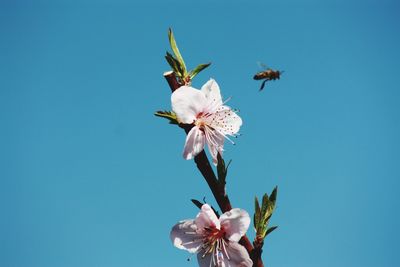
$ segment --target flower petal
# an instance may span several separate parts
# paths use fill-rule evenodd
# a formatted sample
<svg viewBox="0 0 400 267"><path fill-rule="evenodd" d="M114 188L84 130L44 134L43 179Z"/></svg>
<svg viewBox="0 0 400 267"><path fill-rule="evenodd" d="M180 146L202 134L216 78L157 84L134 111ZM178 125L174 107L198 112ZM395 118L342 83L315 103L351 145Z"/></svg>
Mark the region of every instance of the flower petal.
<svg viewBox="0 0 400 267"><path fill-rule="evenodd" d="M241 209L235 208L221 215L220 218L221 225L225 230L226 234L226 238L227 238L231 241L233 241L238 242L242 236L246 233L250 224L250 219L249 215L246 211Z"/></svg>
<svg viewBox="0 0 400 267"><path fill-rule="evenodd" d="M242 120L232 109L227 106L221 106L213 115L207 118L207 122L208 121L210 126L217 130L226 135L234 135L238 133L240 128L242 124Z"/></svg>
<svg viewBox="0 0 400 267"><path fill-rule="evenodd" d="M194 88L186 86L182 86L176 90L172 93L171 98L172 109L176 114L179 122L188 124L192 123L196 119L196 115L204 110L207 105L207 101L205 96L203 92Z"/></svg>
<svg viewBox="0 0 400 267"><path fill-rule="evenodd" d="M216 266L211 263L212 259L213 261L212 256L214 255L210 254L212 253L204 254L204 250L202 250L197 254L197 258L199 266L200 267L205 267Z"/></svg>
<svg viewBox="0 0 400 267"><path fill-rule="evenodd" d="M194 126L189 132L186 138L186 140L183 153L183 157L187 160L192 159L204 149L205 141L205 136L204 132L200 130L197 126Z"/></svg>
<svg viewBox="0 0 400 267"><path fill-rule="evenodd" d="M215 228L220 229L220 222L216 215L212 209L208 204L204 204L202 207L195 220L195 223L197 227L197 231L200 233L203 232L204 227L205 228Z"/></svg>
<svg viewBox="0 0 400 267"><path fill-rule="evenodd" d="M201 90L205 95L206 99L207 99L208 107L207 111L213 113L216 109L222 105L222 99L220 91L220 89L217 83L214 79L211 79L205 83L202 87Z"/></svg>
<svg viewBox="0 0 400 267"><path fill-rule="evenodd" d="M229 242L227 246L226 247L226 252L228 255L228 257L224 257L225 266L230 267L251 267L253 264L252 260L251 260L247 251L243 246L235 242Z"/></svg>
<svg viewBox="0 0 400 267"><path fill-rule="evenodd" d="M200 248L203 243L202 236L197 234L196 230L197 230L196 223L195 225L194 220L183 220L174 226L171 231L170 236L171 240L175 247L189 251L191 253L196 253Z"/></svg>
<svg viewBox="0 0 400 267"><path fill-rule="evenodd" d="M213 164L216 166L218 161L217 160L217 154L220 153L222 157L222 155L224 143L224 136L220 133L214 130L211 130L212 132L206 139L209 151L211 156L213 160Z"/></svg>
<svg viewBox="0 0 400 267"><path fill-rule="evenodd" d="M217 252L217 254L213 253L209 253L205 254L205 250L203 249L198 252L197 256L198 262L200 267L208 267L212 266L225 267L251 267L253 263L249 256L247 250L241 245L235 242L229 242L225 244L221 251Z"/></svg>

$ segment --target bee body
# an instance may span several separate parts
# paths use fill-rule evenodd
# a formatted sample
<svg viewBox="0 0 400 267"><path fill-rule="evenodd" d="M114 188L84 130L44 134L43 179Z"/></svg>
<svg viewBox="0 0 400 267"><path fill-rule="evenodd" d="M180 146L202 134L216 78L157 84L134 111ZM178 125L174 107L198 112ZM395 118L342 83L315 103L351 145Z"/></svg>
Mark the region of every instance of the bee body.
<svg viewBox="0 0 400 267"><path fill-rule="evenodd" d="M276 80L280 79L280 74L281 76L282 72L283 71L275 70L269 68L265 70L257 73L256 73L253 78L255 80L264 80L262 83L260 90L260 91L264 88L265 84L267 81Z"/></svg>
<svg viewBox="0 0 400 267"><path fill-rule="evenodd" d="M271 69L267 69L267 70L260 72L254 75L253 79L256 80L260 80L264 79L273 80L279 79L280 77L281 72L280 71L276 71Z"/></svg>

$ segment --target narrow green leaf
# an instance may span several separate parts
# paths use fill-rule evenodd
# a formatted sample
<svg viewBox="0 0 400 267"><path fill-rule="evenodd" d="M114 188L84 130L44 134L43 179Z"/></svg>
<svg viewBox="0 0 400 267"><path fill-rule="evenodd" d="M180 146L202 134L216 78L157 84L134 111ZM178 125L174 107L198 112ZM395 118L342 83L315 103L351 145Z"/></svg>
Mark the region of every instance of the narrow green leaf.
<svg viewBox="0 0 400 267"><path fill-rule="evenodd" d="M168 52L166 52L166 56L165 57L168 63L171 67L175 74L180 77L181 76L181 72L180 63Z"/></svg>
<svg viewBox="0 0 400 267"><path fill-rule="evenodd" d="M273 203L274 207L276 202L277 197L277 193L278 187L276 186L273 190L269 198L269 200Z"/></svg>
<svg viewBox="0 0 400 267"><path fill-rule="evenodd" d="M186 66L178 48L171 28L170 27L168 34L170 44L171 48L173 51L177 60L179 61L182 69L182 74L184 78L186 75Z"/></svg>
<svg viewBox="0 0 400 267"><path fill-rule="evenodd" d="M258 199L256 195L255 200L255 206L254 221L254 225L256 229L256 232L259 226L261 215L260 205Z"/></svg>
<svg viewBox="0 0 400 267"><path fill-rule="evenodd" d="M217 156L217 173L219 180L223 180L224 176L225 168L225 162L222 157L220 153L218 153Z"/></svg>
<svg viewBox="0 0 400 267"><path fill-rule="evenodd" d="M184 78L183 73L182 67L180 62L171 54L168 52L166 52L166 57L168 57L167 61L173 61L171 62L173 65L170 64L171 67L173 67L174 72L178 77L183 78Z"/></svg>
<svg viewBox="0 0 400 267"><path fill-rule="evenodd" d="M228 169L232 161L233 160L229 160L228 164L226 165L225 172L225 179L228 173Z"/></svg>
<svg viewBox="0 0 400 267"><path fill-rule="evenodd" d="M190 78L191 79L192 79L199 73L206 68L212 64L210 63L205 63L207 64L202 64L198 65L195 69L191 70L189 74Z"/></svg>
<svg viewBox="0 0 400 267"><path fill-rule="evenodd" d="M226 183L226 179L228 168L232 161L230 160L228 163L228 165L225 164L225 162L220 153L218 153L217 156L217 172L218 180L221 185L225 185Z"/></svg>
<svg viewBox="0 0 400 267"><path fill-rule="evenodd" d="M266 217L264 216L268 213L270 204L269 200L268 195L269 194L265 193L262 200L261 211L262 217Z"/></svg>
<svg viewBox="0 0 400 267"><path fill-rule="evenodd" d="M153 115L160 117L168 119L170 124L179 124L178 120L175 113L171 111L158 111Z"/></svg>
<svg viewBox="0 0 400 267"><path fill-rule="evenodd" d="M195 199L191 199L191 201L194 205L200 209L201 209L201 208L203 204L203 203Z"/></svg>
<svg viewBox="0 0 400 267"><path fill-rule="evenodd" d="M272 215L272 213L267 214L269 213L265 214L263 218L263 223L267 226Z"/></svg>
<svg viewBox="0 0 400 267"><path fill-rule="evenodd" d="M265 238L267 236L276 229L279 227L277 226L273 226L267 229L269 230L266 231Z"/></svg>

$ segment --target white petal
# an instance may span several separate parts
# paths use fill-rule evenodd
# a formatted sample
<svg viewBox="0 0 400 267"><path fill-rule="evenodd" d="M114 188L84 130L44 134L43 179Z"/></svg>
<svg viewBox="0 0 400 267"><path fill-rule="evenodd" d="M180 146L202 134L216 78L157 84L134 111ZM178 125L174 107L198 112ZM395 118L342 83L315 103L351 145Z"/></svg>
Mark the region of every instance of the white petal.
<svg viewBox="0 0 400 267"><path fill-rule="evenodd" d="M233 241L238 242L242 236L246 233L250 224L250 219L249 215L246 211L241 209L235 208L221 215L220 218L221 226L225 229L226 235L227 238L231 241Z"/></svg>
<svg viewBox="0 0 400 267"><path fill-rule="evenodd" d="M240 128L242 124L242 119L230 108L226 106L222 106L211 116L207 118L207 121L211 127L217 129L222 133L226 135L234 135L238 133Z"/></svg>
<svg viewBox="0 0 400 267"><path fill-rule="evenodd" d="M202 86L201 91L204 93L207 100L208 106L208 110L206 111L213 112L219 107L222 105L222 99L220 91L220 89L217 83L214 79L211 79L208 81Z"/></svg>
<svg viewBox="0 0 400 267"><path fill-rule="evenodd" d="M197 230L196 223L195 225L194 220L184 220L175 225L172 229L170 235L171 240L177 248L186 250L192 253L196 253L200 248L203 243L202 240L202 236L197 234L196 230Z"/></svg>
<svg viewBox="0 0 400 267"><path fill-rule="evenodd" d="M201 209L196 218L195 221L196 227L197 225L198 232L202 232L204 228L215 228L220 229L220 222L212 209L208 204L204 204Z"/></svg>
<svg viewBox="0 0 400 267"><path fill-rule="evenodd" d="M192 123L196 119L196 115L204 110L207 105L207 101L205 96L203 92L194 88L186 86L182 86L176 90L172 93L171 98L172 109L176 114L179 122L188 124Z"/></svg>
<svg viewBox="0 0 400 267"><path fill-rule="evenodd" d="M200 250L197 256L198 262L200 267L208 267L212 266L225 267L251 267L253 263L252 262L247 251L244 247L239 244L235 242L229 242L225 244L225 249L223 248L217 255L209 253L204 255L204 249Z"/></svg>
<svg viewBox="0 0 400 267"><path fill-rule="evenodd" d="M229 243L226 247L226 251L229 257L224 257L224 260L225 266L230 267L251 267L253 264L252 260L251 260L247 251L243 246L235 242L229 242Z"/></svg>
<svg viewBox="0 0 400 267"><path fill-rule="evenodd" d="M206 139L209 151L211 156L213 160L213 163L216 167L217 163L217 156L218 152L222 155L224 143L224 136L218 132L217 132L213 130L210 131L213 131L213 134L209 137L210 141Z"/></svg>
<svg viewBox="0 0 400 267"><path fill-rule="evenodd" d="M204 149L205 141L205 136L204 132L199 129L198 127L194 126L189 132L186 138L183 154L183 157L188 160L193 158L198 154Z"/></svg>

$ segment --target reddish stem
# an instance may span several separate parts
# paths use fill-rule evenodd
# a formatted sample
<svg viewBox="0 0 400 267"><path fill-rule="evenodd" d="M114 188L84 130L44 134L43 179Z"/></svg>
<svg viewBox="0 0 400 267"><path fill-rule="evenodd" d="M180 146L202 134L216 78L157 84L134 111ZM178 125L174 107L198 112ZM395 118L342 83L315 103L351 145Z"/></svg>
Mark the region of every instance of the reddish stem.
<svg viewBox="0 0 400 267"><path fill-rule="evenodd" d="M196 156L194 160L197 167L203 176L211 190L222 212L230 211L232 208L229 198L225 191L225 186L220 184L211 166L206 154L205 154L204 150ZM262 244L254 248L247 236L246 235L241 238L242 239L238 242L245 247L249 254L253 262L253 267L264 267L261 257L262 249ZM169 72L165 72L164 76L168 83L172 92L176 90L181 86L178 82L174 73L171 71ZM193 126L188 124L181 124L180 127L184 129L187 134ZM255 246L259 243L254 243Z"/></svg>

